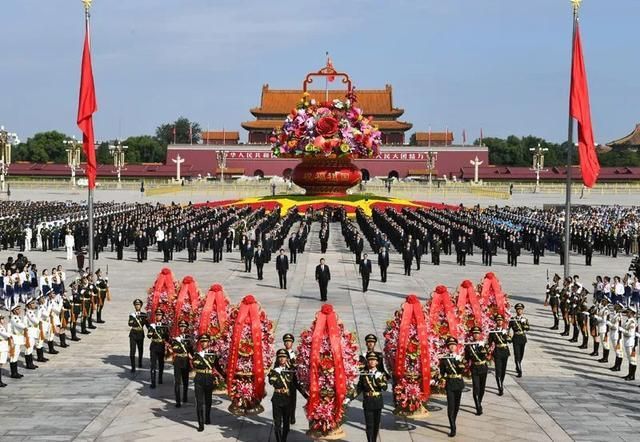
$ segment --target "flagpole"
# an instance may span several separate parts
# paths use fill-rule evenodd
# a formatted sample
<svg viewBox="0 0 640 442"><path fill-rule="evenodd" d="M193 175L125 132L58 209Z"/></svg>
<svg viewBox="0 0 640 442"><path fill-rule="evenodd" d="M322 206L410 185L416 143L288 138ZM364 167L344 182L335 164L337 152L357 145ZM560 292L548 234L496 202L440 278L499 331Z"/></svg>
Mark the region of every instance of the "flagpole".
<svg viewBox="0 0 640 442"><path fill-rule="evenodd" d="M94 271L94 197L94 188L89 184L88 189L87 209L88 211L88 256L90 275L93 275ZM91 0L83 0L85 11L85 28L90 46L90 14ZM94 146L90 146L89 149L96 147Z"/></svg>
<svg viewBox="0 0 640 442"><path fill-rule="evenodd" d="M569 113L568 126L567 166L566 194L565 209L565 225L564 262L564 277L570 277L570 258L571 224L570 220L571 216L571 202L572 180L572 159L573 137L574 124L570 109ZM575 39L578 21L578 13L580 6L581 0L571 0L573 7L573 21L572 44L572 71L573 69L573 61L575 54ZM571 78L573 81L573 74Z"/></svg>

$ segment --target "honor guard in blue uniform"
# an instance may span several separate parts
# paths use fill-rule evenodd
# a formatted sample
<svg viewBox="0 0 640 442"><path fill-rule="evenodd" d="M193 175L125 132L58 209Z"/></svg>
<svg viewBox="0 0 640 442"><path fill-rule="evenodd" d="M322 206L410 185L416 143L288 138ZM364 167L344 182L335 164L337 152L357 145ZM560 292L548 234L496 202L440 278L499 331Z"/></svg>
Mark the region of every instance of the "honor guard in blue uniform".
<svg viewBox="0 0 640 442"><path fill-rule="evenodd" d="M382 392L387 390L387 374L378 367L379 356L375 352L371 351L366 354L366 366L364 371L360 375L357 387L357 392L363 394L363 406L366 428L367 442L375 442L378 440L378 435L381 419L381 414L384 404Z"/></svg>
<svg viewBox="0 0 640 442"><path fill-rule="evenodd" d="M488 372L487 359L488 351L485 342L481 340L481 336L482 330L476 326L471 329L474 342L466 345L465 350L465 356L471 367L473 396L477 415L483 415L482 402L485 391L486 381Z"/></svg>
<svg viewBox="0 0 640 442"><path fill-rule="evenodd" d="M506 368L508 359L510 355L508 344L511 340L508 330L504 328L504 318L500 313L495 316L496 329L491 331L489 335L489 344L493 349L493 356L495 367L495 374L499 397L503 395L504 383L504 379L506 375Z"/></svg>
<svg viewBox="0 0 640 442"><path fill-rule="evenodd" d="M514 359L518 378L522 377L522 362L524 354L526 342L527 342L526 332L528 332L530 328L528 319L523 315L524 309L524 305L521 303L515 304L516 316L511 318L509 324L512 334L511 338L513 343Z"/></svg>
<svg viewBox="0 0 640 442"><path fill-rule="evenodd" d="M132 373L136 371L135 357L137 347L138 355L138 368L142 367L144 336L145 338L144 329L148 324L147 313L140 311L144 302L140 299L135 299L133 302L134 308L134 312L130 313L128 320L128 325L130 328L129 338L130 346L130 353L131 371Z"/></svg>
<svg viewBox="0 0 640 442"><path fill-rule="evenodd" d="M465 369L465 365L463 359L455 353L458 343L456 337L449 337L445 342L448 348L448 354L441 358L439 368L441 377L445 380L445 388L447 399L447 410L450 427L449 437L454 437L456 434L456 421L460 406L462 392L465 386L464 381L462 376Z"/></svg>
<svg viewBox="0 0 640 442"><path fill-rule="evenodd" d="M158 308L155 313L155 322L148 324L147 329L147 337L151 340L149 349L150 353L150 369L151 381L150 388L156 388L156 367L159 371L157 380L159 384L163 384L163 378L165 351L165 345L169 338L169 330L167 325L164 321L164 314L162 310Z"/></svg>
<svg viewBox="0 0 640 442"><path fill-rule="evenodd" d="M180 335L171 340L171 349L173 354L174 376L174 390L177 409L181 407L181 402L187 403L188 384L190 367L190 359L192 359L193 347L192 337L187 334L188 323L182 319L179 323ZM182 386L182 402L180 394Z"/></svg>

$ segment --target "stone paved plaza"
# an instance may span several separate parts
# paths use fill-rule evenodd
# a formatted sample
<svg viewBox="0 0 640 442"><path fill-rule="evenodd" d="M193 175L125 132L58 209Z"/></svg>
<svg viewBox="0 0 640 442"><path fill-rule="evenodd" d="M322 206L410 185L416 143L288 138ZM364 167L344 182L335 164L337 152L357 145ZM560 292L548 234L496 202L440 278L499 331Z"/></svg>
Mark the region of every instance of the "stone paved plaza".
<svg viewBox="0 0 640 442"><path fill-rule="evenodd" d="M108 270L114 300L105 307L105 324L69 347L33 372L20 368L25 377L20 380L9 379L4 368L6 388L0 390L0 441L38 440L123 441L134 440L234 440L246 442L275 440L271 431L270 389L263 403L266 412L253 418L238 418L227 413L228 400L223 396L214 396L213 424L197 434L193 390L191 385L188 404L179 409L174 408L172 369L165 371L165 383L154 390L149 389L148 342L145 346L144 368L133 375L129 373L127 318L133 298L146 298L146 291L163 265L160 254L150 248L149 261L138 264L132 251L125 252L125 261L115 261L115 252L102 253L95 267ZM599 364L584 351L548 329L553 324L547 308L542 307L547 273L562 272L558 256L546 254L539 267L532 265L531 255L524 254L517 269L506 265L506 255L501 250L492 268L513 300L523 302L532 327L524 359L524 378L515 379L513 361L509 361L505 395L498 398L492 371L488 377L483 416L475 416L471 391L464 390L456 440L489 441L640 440L640 382L625 382L626 361L622 372L613 374L603 364ZM380 283L376 265L368 293L362 294L353 255L346 249L338 224L332 224L329 248L325 256L332 273L328 297L349 329L356 331L362 346L367 332L381 336L386 322L409 293L417 293L423 301L437 284L445 284L452 292L463 279L478 281L487 270L478 253L467 258L467 267L455 266L455 257L443 255L439 268L424 262L421 270L403 277L401 257L393 255L387 284ZM288 331L297 335L309 325L321 305L313 271L319 259L318 223L313 225L306 251L290 269L288 290L279 290L274 261L265 267L264 281L258 281L255 273L247 274L237 252L225 254L223 263L214 264L210 253L198 255L198 263L189 264L184 250L170 266L178 278L192 274L204 291L215 281L223 284L233 303L252 292L276 324L276 340ZM380 440L393 442L447 440L448 426L445 397L432 397L429 417L421 421L406 421L391 415L391 394L386 392ZM583 261L575 256L571 273L579 273L586 286L599 274L623 274L629 265L630 257L608 259L595 255L592 267L585 267ZM351 403L345 428L348 441L365 441L364 420L359 398ZM75 277L74 263L65 261L64 251L52 252L33 252L28 255L41 268L67 264L67 278ZM307 440L302 397L298 397L297 424L293 426L290 441ZM0 262L15 253L0 251Z"/></svg>

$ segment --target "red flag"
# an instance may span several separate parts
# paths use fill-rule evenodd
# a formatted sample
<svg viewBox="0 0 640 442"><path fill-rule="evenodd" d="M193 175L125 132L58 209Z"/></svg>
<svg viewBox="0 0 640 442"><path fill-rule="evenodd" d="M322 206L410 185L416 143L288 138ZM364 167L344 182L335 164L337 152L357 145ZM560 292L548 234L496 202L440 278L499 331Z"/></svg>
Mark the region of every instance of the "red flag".
<svg viewBox="0 0 640 442"><path fill-rule="evenodd" d="M334 71L335 73L335 69L334 67L331 59L327 51L327 60L326 69L329 71ZM330 75L326 78L329 82L333 82L335 80L335 76L334 75Z"/></svg>
<svg viewBox="0 0 640 442"><path fill-rule="evenodd" d="M88 179L89 189L95 188L96 174L97 164L96 163L94 134L92 116L97 110L97 106L92 69L89 38L89 24L86 24L84 45L81 70L81 79L77 120L77 124L83 134L83 148L87 161L87 165L86 174Z"/></svg>
<svg viewBox="0 0 640 442"><path fill-rule="evenodd" d="M599 174L600 167L596 152L592 124L587 79L578 24L576 22L576 27L573 45L573 53L571 83L570 100L570 115L578 122L578 130L579 156L583 182L589 188L593 187Z"/></svg>
<svg viewBox="0 0 640 442"><path fill-rule="evenodd" d="M177 132L176 131L176 127L175 124L172 128L173 138L174 144L176 144L176 136Z"/></svg>
<svg viewBox="0 0 640 442"><path fill-rule="evenodd" d="M464 128L462 134L463 141L463 145L466 144L466 131Z"/></svg>
<svg viewBox="0 0 640 442"><path fill-rule="evenodd" d="M193 144L193 125L190 125L189 128L189 133L190 143Z"/></svg>
<svg viewBox="0 0 640 442"><path fill-rule="evenodd" d="M483 141L483 130L481 127L480 132L480 144L482 147Z"/></svg>

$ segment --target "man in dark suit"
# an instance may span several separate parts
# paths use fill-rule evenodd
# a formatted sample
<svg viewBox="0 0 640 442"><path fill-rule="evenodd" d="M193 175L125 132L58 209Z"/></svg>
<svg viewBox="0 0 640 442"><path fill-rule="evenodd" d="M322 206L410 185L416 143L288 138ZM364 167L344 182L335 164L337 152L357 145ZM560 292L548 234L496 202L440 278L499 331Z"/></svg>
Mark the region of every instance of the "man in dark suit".
<svg viewBox="0 0 640 442"><path fill-rule="evenodd" d="M254 259L254 252L253 245L251 241L247 241L247 242L244 248L244 256L245 268L245 272L251 272L253 257Z"/></svg>
<svg viewBox="0 0 640 442"><path fill-rule="evenodd" d="M287 273L289 266L288 257L285 255L283 247L279 250L279 254L276 259L276 268L278 273L279 279L280 289L285 289L286 291L287 285Z"/></svg>
<svg viewBox="0 0 640 442"><path fill-rule="evenodd" d="M383 247L378 255L378 264L380 268L381 278L381 282L386 282L387 278L387 269L389 265L389 258L388 247Z"/></svg>
<svg viewBox="0 0 640 442"><path fill-rule="evenodd" d="M491 236L487 233L485 233L485 237L483 241L482 248L482 254L483 264L488 266L492 266L492 260L494 244Z"/></svg>
<svg viewBox="0 0 640 442"><path fill-rule="evenodd" d="M356 264L360 264L362 252L364 248L364 243L363 239L360 235L359 233L358 233L355 240L354 250L356 257Z"/></svg>
<svg viewBox="0 0 640 442"><path fill-rule="evenodd" d="M316 267L315 274L315 278L319 285L321 297L321 301L327 301L327 291L328 283L331 279L329 267L325 263L325 259L321 257L320 264Z"/></svg>
<svg viewBox="0 0 640 442"><path fill-rule="evenodd" d="M405 247L402 252L402 254L404 265L404 275L406 276L410 276L411 274L411 266L413 259L413 251L410 243L407 243Z"/></svg>
<svg viewBox="0 0 640 442"><path fill-rule="evenodd" d="M115 246L117 254L117 260L122 260L123 258L124 240L122 232L119 232L115 237L114 241L113 242Z"/></svg>
<svg viewBox="0 0 640 442"><path fill-rule="evenodd" d="M135 239L135 247L137 255L137 261L139 262L143 262L143 255L144 237L143 239L142 234L139 230L138 232Z"/></svg>
<svg viewBox="0 0 640 442"><path fill-rule="evenodd" d="M369 254L365 253L359 265L359 272L362 278L362 288L363 292L367 292L369 283L370 276L372 272L372 267L371 260L368 259L368 255Z"/></svg>
<svg viewBox="0 0 640 442"><path fill-rule="evenodd" d="M170 233L168 233L164 240L162 245L163 249L163 253L164 257L163 262L169 262L172 257L172 253L174 245L174 241L173 238Z"/></svg>
<svg viewBox="0 0 640 442"><path fill-rule="evenodd" d="M197 258L197 241L194 234L192 233L187 240L188 262L194 262Z"/></svg>
<svg viewBox="0 0 640 442"><path fill-rule="evenodd" d="M291 263L296 263L297 252L298 248L297 240L295 234L292 234L289 238L288 243L288 247L290 252L291 258Z"/></svg>
<svg viewBox="0 0 640 442"><path fill-rule="evenodd" d="M254 261L256 265L258 280L263 280L263 267L267 259L265 251L262 249L262 245L259 244L254 255Z"/></svg>

